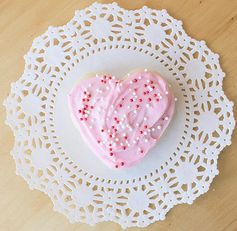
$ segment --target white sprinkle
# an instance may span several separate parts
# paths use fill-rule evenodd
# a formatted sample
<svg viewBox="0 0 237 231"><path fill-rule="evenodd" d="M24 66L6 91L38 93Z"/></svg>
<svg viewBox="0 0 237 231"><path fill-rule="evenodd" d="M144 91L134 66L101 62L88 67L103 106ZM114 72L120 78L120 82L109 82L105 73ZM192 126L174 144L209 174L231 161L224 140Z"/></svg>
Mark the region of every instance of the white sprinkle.
<svg viewBox="0 0 237 231"><path fill-rule="evenodd" d="M107 116L106 120L109 121L109 118Z"/></svg>
<svg viewBox="0 0 237 231"><path fill-rule="evenodd" d="M117 114L117 110L114 110L114 113Z"/></svg>
<svg viewBox="0 0 237 231"><path fill-rule="evenodd" d="M151 106L148 104L146 104L146 107L149 108Z"/></svg>
<svg viewBox="0 0 237 231"><path fill-rule="evenodd" d="M88 118L88 115L86 113L85 118Z"/></svg>
<svg viewBox="0 0 237 231"><path fill-rule="evenodd" d="M159 129L160 131L161 127L160 124L159 126L158 124L157 129Z"/></svg>
<svg viewBox="0 0 237 231"><path fill-rule="evenodd" d="M130 105L128 105L127 108L130 109Z"/></svg>
<svg viewBox="0 0 237 231"><path fill-rule="evenodd" d="M128 140L124 141L128 144L129 143Z"/></svg>
<svg viewBox="0 0 237 231"><path fill-rule="evenodd" d="M96 73L96 77L99 77L98 73L97 75Z"/></svg>
<svg viewBox="0 0 237 231"><path fill-rule="evenodd" d="M129 131L133 131L133 130L130 126Z"/></svg>
<svg viewBox="0 0 237 231"><path fill-rule="evenodd" d="M147 121L147 117L144 117L144 121Z"/></svg>
<svg viewBox="0 0 237 231"><path fill-rule="evenodd" d="M113 81L115 78L115 76L112 76Z"/></svg>
<svg viewBox="0 0 237 231"><path fill-rule="evenodd" d="M109 134L111 131L110 129L107 130Z"/></svg>
<svg viewBox="0 0 237 231"><path fill-rule="evenodd" d="M132 91L131 87L130 89L129 87L129 91Z"/></svg>
<svg viewBox="0 0 237 231"><path fill-rule="evenodd" d="M133 143L136 144L138 142L135 140L133 140Z"/></svg>
<svg viewBox="0 0 237 231"><path fill-rule="evenodd" d="M91 87L93 85L91 83L87 86Z"/></svg>
<svg viewBox="0 0 237 231"><path fill-rule="evenodd" d="M177 101L178 100L175 96L174 100Z"/></svg>
<svg viewBox="0 0 237 231"><path fill-rule="evenodd" d="M139 147L138 150L139 151L143 150Z"/></svg>
<svg viewBox="0 0 237 231"><path fill-rule="evenodd" d="M142 77L140 76L138 78L140 81Z"/></svg>
<svg viewBox="0 0 237 231"><path fill-rule="evenodd" d="M150 80L147 80L147 83L150 83Z"/></svg>
<svg viewBox="0 0 237 231"><path fill-rule="evenodd" d="M158 98L162 99L164 97L161 96Z"/></svg>
<svg viewBox="0 0 237 231"><path fill-rule="evenodd" d="M161 95L159 91L158 93L157 93L159 97Z"/></svg>
<svg viewBox="0 0 237 231"><path fill-rule="evenodd" d="M169 118L167 117L165 117L166 122Z"/></svg>
<svg viewBox="0 0 237 231"><path fill-rule="evenodd" d="M134 110L134 114L137 114L137 110Z"/></svg>
<svg viewBox="0 0 237 231"><path fill-rule="evenodd" d="M133 93L134 97L136 94L135 90Z"/></svg>
<svg viewBox="0 0 237 231"><path fill-rule="evenodd" d="M148 132L151 132L151 129L148 129Z"/></svg>
<svg viewBox="0 0 237 231"><path fill-rule="evenodd" d="M139 140L139 137L136 137L136 140Z"/></svg>
<svg viewBox="0 0 237 231"><path fill-rule="evenodd" d="M128 73L127 76L130 76L130 73Z"/></svg>
<svg viewBox="0 0 237 231"><path fill-rule="evenodd" d="M148 141L148 139L145 139L146 144Z"/></svg>
<svg viewBox="0 0 237 231"><path fill-rule="evenodd" d="M147 132L144 132L144 135L147 135Z"/></svg>
<svg viewBox="0 0 237 231"><path fill-rule="evenodd" d="M113 138L115 138L115 134L113 132L112 137Z"/></svg>
<svg viewBox="0 0 237 231"><path fill-rule="evenodd" d="M130 84L133 84L133 81L130 81Z"/></svg>
<svg viewBox="0 0 237 231"><path fill-rule="evenodd" d="M151 131L155 131L155 128L152 128Z"/></svg>
<svg viewBox="0 0 237 231"><path fill-rule="evenodd" d="M89 128L92 129L94 127L90 125Z"/></svg>
<svg viewBox="0 0 237 231"><path fill-rule="evenodd" d="M114 108L114 105L111 105L111 108Z"/></svg>
<svg viewBox="0 0 237 231"><path fill-rule="evenodd" d="M136 127L139 127L139 123L136 123Z"/></svg>
<svg viewBox="0 0 237 231"><path fill-rule="evenodd" d="M117 138L115 138L115 141L118 142L120 140Z"/></svg>
<svg viewBox="0 0 237 231"><path fill-rule="evenodd" d="M126 133L123 133L123 137L127 136L126 135Z"/></svg>
<svg viewBox="0 0 237 231"><path fill-rule="evenodd" d="M121 141L120 145L123 146L124 145Z"/></svg>
<svg viewBox="0 0 237 231"><path fill-rule="evenodd" d="M148 89L151 93L153 90L153 88L149 86Z"/></svg>
<svg viewBox="0 0 237 231"><path fill-rule="evenodd" d="M164 93L167 95L170 93L167 91Z"/></svg>
<svg viewBox="0 0 237 231"><path fill-rule="evenodd" d="M143 70L146 72L149 70L145 69Z"/></svg>
<svg viewBox="0 0 237 231"><path fill-rule="evenodd" d="M130 147L130 143L128 143L127 146Z"/></svg>
<svg viewBox="0 0 237 231"><path fill-rule="evenodd" d="M109 87L107 85L106 89L109 90Z"/></svg>

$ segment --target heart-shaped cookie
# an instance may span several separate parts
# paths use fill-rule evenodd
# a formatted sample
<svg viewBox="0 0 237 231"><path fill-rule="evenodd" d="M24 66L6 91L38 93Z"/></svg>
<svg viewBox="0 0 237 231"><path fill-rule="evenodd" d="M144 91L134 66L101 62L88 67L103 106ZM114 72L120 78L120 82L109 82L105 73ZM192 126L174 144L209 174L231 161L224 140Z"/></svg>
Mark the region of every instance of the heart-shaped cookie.
<svg viewBox="0 0 237 231"><path fill-rule="evenodd" d="M99 75L83 80L76 86L72 90L69 95L69 103L73 119L85 141L98 157L104 161L108 166L118 168L128 167L133 165L140 161L157 142L167 127L172 118L175 106L174 97L165 80L157 73L145 71L139 71L131 74L124 80L119 80L109 75Z"/></svg>

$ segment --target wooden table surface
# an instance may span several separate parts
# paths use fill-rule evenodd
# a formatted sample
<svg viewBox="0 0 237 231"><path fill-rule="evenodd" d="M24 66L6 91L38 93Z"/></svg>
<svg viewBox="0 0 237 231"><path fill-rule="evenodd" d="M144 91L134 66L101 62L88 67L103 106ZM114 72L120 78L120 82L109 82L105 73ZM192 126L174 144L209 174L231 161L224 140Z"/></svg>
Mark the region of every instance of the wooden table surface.
<svg viewBox="0 0 237 231"><path fill-rule="evenodd" d="M72 18L75 10L84 8L95 1L81 0L0 0L0 103L6 97L9 91L11 82L17 80L23 72L24 65L23 56L30 48L33 38L41 34L51 25L56 26L64 24ZM13 145L14 140L10 128L4 125L5 113L3 106L0 106L0 231L11 231L49 231L80 230L87 231L91 230L100 231L121 230L120 226L111 222L97 224L93 227L85 224L70 224L64 216L52 210L52 204L48 197L39 191L30 191L26 183L22 178L15 175L15 164L9 153ZM152 0L142 1L122 0L117 2L123 7L129 9L135 9L146 5L152 8L159 9L165 8L172 16L183 21L185 29L190 36L200 40L205 40L212 50L220 54L222 67L226 74L224 82L224 89L228 97L237 103L237 0ZM212 184L209 192L197 199L193 205L181 205L177 206L169 212L165 221L155 223L144 229L151 231L155 230L170 231L233 231L237 229L237 135L235 131L232 141L232 145L226 148L220 156L218 164L220 172ZM112 1L98 1L106 4ZM141 230L132 227L130 230Z"/></svg>

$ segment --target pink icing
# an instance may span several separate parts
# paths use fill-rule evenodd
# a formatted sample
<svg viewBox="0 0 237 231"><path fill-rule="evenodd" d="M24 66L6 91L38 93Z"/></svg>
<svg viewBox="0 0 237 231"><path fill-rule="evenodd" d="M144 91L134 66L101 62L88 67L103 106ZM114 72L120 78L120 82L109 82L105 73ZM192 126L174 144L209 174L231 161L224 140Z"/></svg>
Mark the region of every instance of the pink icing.
<svg viewBox="0 0 237 231"><path fill-rule="evenodd" d="M152 72L140 71L129 75L125 80L119 80L107 75L96 76L82 81L76 86L72 90L69 95L69 103L73 118L83 138L96 155L104 161L109 167L122 168L132 166L141 160L156 143L164 132L172 118L175 106L174 97L165 80L159 74Z"/></svg>

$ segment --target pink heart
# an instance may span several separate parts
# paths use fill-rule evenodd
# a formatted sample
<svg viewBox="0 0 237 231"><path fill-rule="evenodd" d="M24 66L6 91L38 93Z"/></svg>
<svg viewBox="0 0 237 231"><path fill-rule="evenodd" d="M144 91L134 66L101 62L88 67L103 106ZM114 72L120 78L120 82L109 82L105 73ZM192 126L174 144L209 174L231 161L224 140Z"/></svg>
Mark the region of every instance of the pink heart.
<svg viewBox="0 0 237 231"><path fill-rule="evenodd" d="M159 74L153 72L141 71L130 74L125 80L119 80L109 75L103 75L97 76L83 80L76 86L72 90L69 95L69 103L71 111L73 115L73 119L85 141L98 157L111 167L120 168L132 166L141 160L156 143L164 132L170 122L173 115L175 105L173 95L166 82Z"/></svg>

